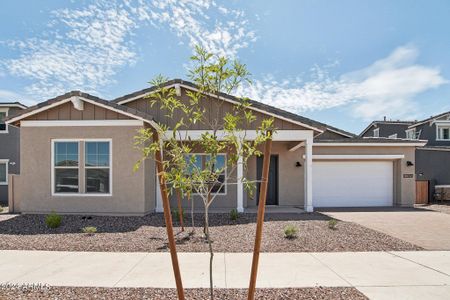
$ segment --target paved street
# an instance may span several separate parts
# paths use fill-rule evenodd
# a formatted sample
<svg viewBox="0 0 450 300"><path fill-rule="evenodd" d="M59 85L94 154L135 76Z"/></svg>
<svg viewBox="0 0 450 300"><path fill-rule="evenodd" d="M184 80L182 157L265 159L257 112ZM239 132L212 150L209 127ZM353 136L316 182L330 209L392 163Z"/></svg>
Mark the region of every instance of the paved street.
<svg viewBox="0 0 450 300"><path fill-rule="evenodd" d="M330 287L347 286L354 286L372 299L423 299L425 294L427 299L447 299L450 294L450 251L425 251L421 252L352 252L330 253L262 253L260 261L260 268L257 286L261 288L309 287L322 286ZM127 287L147 287L174 288L174 282L168 253L129 253L83 252L17 251L2 250L0 254L0 283L36 284L40 283L56 286ZM222 288L247 288L251 261L251 253L217 253L215 257L214 278L216 286ZM185 288L208 288L208 253L179 253L180 263Z"/></svg>

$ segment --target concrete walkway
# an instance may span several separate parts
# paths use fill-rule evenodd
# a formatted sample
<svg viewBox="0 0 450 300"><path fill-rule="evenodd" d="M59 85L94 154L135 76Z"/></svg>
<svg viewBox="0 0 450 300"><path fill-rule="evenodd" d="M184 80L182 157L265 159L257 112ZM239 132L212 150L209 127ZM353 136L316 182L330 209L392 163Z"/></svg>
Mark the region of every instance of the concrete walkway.
<svg viewBox="0 0 450 300"><path fill-rule="evenodd" d="M330 253L263 253L261 257L257 288L311 287L319 286L334 287L354 286L372 299L448 299L450 294L450 251L422 252L352 252ZM129 253L83 252L17 251L1 250L0 255L0 285L5 283L24 284L48 284L54 286L136 287L174 288L174 282L168 253ZM223 288L247 288L251 261L251 253L217 253L215 257L214 276L216 287ZM208 288L208 253L179 253L180 263L185 288Z"/></svg>
<svg viewBox="0 0 450 300"><path fill-rule="evenodd" d="M395 209L390 209L374 211L353 211L349 209L341 211L327 211L323 213L331 217L348 222L353 222L372 229L385 233L389 235L422 247L428 250L450 250L450 214L420 209Z"/></svg>

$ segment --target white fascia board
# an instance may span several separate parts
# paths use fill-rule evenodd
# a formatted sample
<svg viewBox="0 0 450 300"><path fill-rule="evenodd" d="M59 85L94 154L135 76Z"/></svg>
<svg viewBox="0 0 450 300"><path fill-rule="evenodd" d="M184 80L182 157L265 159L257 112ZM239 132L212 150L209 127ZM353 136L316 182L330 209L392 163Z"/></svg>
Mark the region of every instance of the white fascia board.
<svg viewBox="0 0 450 300"><path fill-rule="evenodd" d="M5 103L0 103L0 107L17 107L22 109L26 109L27 107L24 105L16 103L9 104Z"/></svg>
<svg viewBox="0 0 450 300"><path fill-rule="evenodd" d="M127 116L133 119L139 120L146 123L150 124L153 128L158 129L160 128L158 124L154 121L150 121L133 114L111 107L83 97L77 96L81 100L104 108ZM8 124L13 123L35 114L58 106L68 102L72 101L72 97L68 97L68 98L57 102L47 106L32 111L16 117L9 120L4 123Z"/></svg>
<svg viewBox="0 0 450 300"><path fill-rule="evenodd" d="M281 130L274 132L272 141L298 141L313 140L313 132L310 130ZM212 130L182 130L178 132L177 140L185 140L189 139L194 140L200 140L202 135L206 133L213 133ZM257 130L246 130L240 132L240 136L248 140L252 140L256 138L257 134ZM219 139L227 136L227 133L222 130L215 132ZM173 131L166 131L163 138L168 140L172 135Z"/></svg>
<svg viewBox="0 0 450 300"><path fill-rule="evenodd" d="M71 99L70 97L66 99L60 101L41 108L39 108L29 112L10 119L5 122L7 124L13 123L20 120L36 114L41 112L63 104L71 101Z"/></svg>
<svg viewBox="0 0 450 300"><path fill-rule="evenodd" d="M280 119L285 120L285 121L299 125L303 127L317 131L321 133L325 131L320 129L288 118L263 110L257 108L250 105L249 109ZM158 91L159 90L155 90L147 93L117 102L119 104L123 104L128 103L141 98L145 97ZM198 89L192 87L184 84L175 83L164 88L175 88L182 87L189 90L198 92ZM219 96L218 98L233 104L239 104L239 103L231 99L224 97ZM209 93L205 93L205 94L213 97L217 96Z"/></svg>
<svg viewBox="0 0 450 300"><path fill-rule="evenodd" d="M29 121L22 121L21 124L22 127L79 127L108 126L143 126L144 122L140 120L31 120Z"/></svg>
<svg viewBox="0 0 450 300"><path fill-rule="evenodd" d="M412 146L417 147L425 146L427 142L423 142L399 143L323 143L317 142L312 145L315 146L327 147L344 146L354 147L356 146L363 147L361 146L370 147L404 147L408 146L408 147Z"/></svg>
<svg viewBox="0 0 450 300"><path fill-rule="evenodd" d="M389 160L404 159L405 155L314 155L312 156L313 160Z"/></svg>

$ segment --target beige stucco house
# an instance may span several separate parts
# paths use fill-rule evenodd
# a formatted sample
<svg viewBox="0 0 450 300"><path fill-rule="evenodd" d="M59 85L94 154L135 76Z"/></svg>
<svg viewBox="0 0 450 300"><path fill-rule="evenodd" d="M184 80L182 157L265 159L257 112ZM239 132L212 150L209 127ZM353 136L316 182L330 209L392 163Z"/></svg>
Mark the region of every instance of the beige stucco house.
<svg viewBox="0 0 450 300"><path fill-rule="evenodd" d="M133 148L133 138L141 127L156 127L160 124L172 125L174 120L168 119L158 105L151 106L145 97L156 89L149 88L111 101L107 101L78 91L71 92L29 108L6 121L9 125L20 127L20 175L10 175L9 203L11 211L18 213L46 213L52 211L63 213L86 214L141 215L162 210L160 194L156 183L155 166L153 160L147 160L139 170L134 172L133 167L140 157L139 151ZM415 147L424 145L425 141L375 138L359 138L348 132L252 100L251 107L258 119L274 117L277 130L274 137L267 205L301 209L312 211L318 207L413 206L415 199ZM212 209L229 210L234 208L242 212L257 205L257 196L251 197L245 192L242 183L237 183L220 190ZM223 116L239 100L223 93L220 98L205 98L203 104L211 118ZM262 158L254 157L249 163L246 175L240 164L237 168L237 178L244 175L255 180L260 172ZM181 80L173 80L166 83L167 87L174 88L178 97L185 101L187 91L196 89L194 84ZM192 140L206 130L200 125L195 128L190 128L187 133ZM250 139L256 128L247 128L247 135ZM220 107L216 101L222 101Z"/></svg>

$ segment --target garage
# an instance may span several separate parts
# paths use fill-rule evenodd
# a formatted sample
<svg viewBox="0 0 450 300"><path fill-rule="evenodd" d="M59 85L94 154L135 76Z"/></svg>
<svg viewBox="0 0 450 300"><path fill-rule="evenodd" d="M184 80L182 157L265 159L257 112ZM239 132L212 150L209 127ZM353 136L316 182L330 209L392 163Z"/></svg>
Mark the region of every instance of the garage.
<svg viewBox="0 0 450 300"><path fill-rule="evenodd" d="M360 207L383 206L393 206L394 184L394 178L393 161L363 161L313 161L313 181L313 198L314 206L319 207Z"/></svg>

